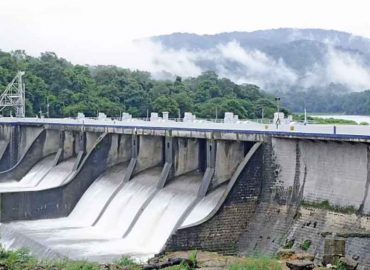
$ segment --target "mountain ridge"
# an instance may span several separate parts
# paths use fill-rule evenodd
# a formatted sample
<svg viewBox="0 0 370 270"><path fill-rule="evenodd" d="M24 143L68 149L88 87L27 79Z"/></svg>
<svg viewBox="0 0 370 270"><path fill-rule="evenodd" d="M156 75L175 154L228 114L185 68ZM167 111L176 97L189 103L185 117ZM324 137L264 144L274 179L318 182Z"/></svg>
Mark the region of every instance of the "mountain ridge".
<svg viewBox="0 0 370 270"><path fill-rule="evenodd" d="M210 70L214 71L222 77L226 77L238 83L250 83L259 85L266 91L283 97L288 108L295 111L309 105L317 111L357 111L350 108L353 104L344 110L341 104L348 104L344 101L345 96L352 97L351 92L359 92L354 96L361 96L368 100L368 92L360 94L360 92L370 89L370 39L343 31L314 28L275 28L248 32L238 31L202 35L191 33L176 33L151 37L151 41L160 43L164 51L170 50L174 60L179 53L180 59L188 60L179 63L184 65L188 63L202 71ZM330 103L330 99L339 106L332 107ZM322 100L321 105L316 104ZM159 56L156 61L161 61ZM175 74L182 76L187 74Z"/></svg>

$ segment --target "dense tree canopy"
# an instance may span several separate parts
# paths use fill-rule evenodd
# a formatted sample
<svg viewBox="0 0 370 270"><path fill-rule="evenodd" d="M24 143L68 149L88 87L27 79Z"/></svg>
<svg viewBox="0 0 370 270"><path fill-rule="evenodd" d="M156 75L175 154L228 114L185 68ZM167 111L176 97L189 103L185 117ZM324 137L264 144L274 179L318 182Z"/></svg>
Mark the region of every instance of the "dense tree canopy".
<svg viewBox="0 0 370 270"><path fill-rule="evenodd" d="M241 118L259 118L264 111L265 117L271 117L275 109L274 99L263 92L255 85L238 85L227 79L218 77L214 72L206 72L195 78L183 79L179 76L173 81L152 79L150 73L139 71L132 71L114 66L87 66L75 65L51 52L42 53L38 58L29 56L23 51L17 51L10 53L0 51L0 90L3 91L19 69L25 71L26 93L26 116L36 116L41 112L45 115L49 103L49 117L63 117L76 116L78 112L83 112L87 116L96 116L98 112L103 112L112 117L119 116L121 112L129 112L135 117L145 117L148 112L154 111L159 112L168 111L171 117L183 116L184 112L194 112L198 117L209 118L223 117L224 112L233 112ZM5 111L4 114L10 113Z"/></svg>

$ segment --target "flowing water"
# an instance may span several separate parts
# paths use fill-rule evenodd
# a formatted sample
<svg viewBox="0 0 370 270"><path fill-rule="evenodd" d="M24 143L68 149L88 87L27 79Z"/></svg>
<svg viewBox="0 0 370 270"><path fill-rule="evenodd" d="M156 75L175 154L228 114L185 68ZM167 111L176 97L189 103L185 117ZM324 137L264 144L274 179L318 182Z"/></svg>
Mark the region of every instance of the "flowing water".
<svg viewBox="0 0 370 270"><path fill-rule="evenodd" d="M13 181L0 184L0 192L11 192L18 191L37 190L46 189L59 186L65 181L69 179L68 178L72 173L76 158L71 158L61 162L58 165L54 166L54 154L43 159L33 166L29 172L19 181Z"/></svg>
<svg viewBox="0 0 370 270"><path fill-rule="evenodd" d="M19 189L22 188L26 188L35 187L39 181L41 181L44 176L48 173L53 166L55 155L51 155L44 158L34 165L31 169L20 181L12 180L8 182L0 183L0 191L4 191L8 188L10 189L14 187Z"/></svg>
<svg viewBox="0 0 370 270"><path fill-rule="evenodd" d="M217 204L220 200L226 189L226 185L222 185L210 193L197 203L185 220L181 226L182 227L188 226L197 222L198 222L207 217L207 215L211 213L211 212L217 205Z"/></svg>
<svg viewBox="0 0 370 270"><path fill-rule="evenodd" d="M61 162L50 170L36 186L38 190L45 189L46 189L59 186L69 180L69 176L71 176L73 171L74 164L76 163L76 158L70 158L66 160Z"/></svg>
<svg viewBox="0 0 370 270"><path fill-rule="evenodd" d="M46 248L56 254L60 251L67 253L72 249L68 248L75 243L89 243L90 240L113 238L111 237L121 238L137 213L149 197L155 192L161 171L161 168L154 168L143 172L134 177L131 181L122 186L94 226L92 225L99 215L107 201L119 186L123 179L127 164L124 166L117 166L109 170L92 184L82 197L70 215L66 218L32 221L15 222L5 226L1 231L9 234L2 239L3 244L11 248L18 248L21 246L28 246L34 251L34 246L40 245ZM28 240L18 237L14 230L18 231L27 236Z"/></svg>
<svg viewBox="0 0 370 270"><path fill-rule="evenodd" d="M162 189L156 189L159 180L162 168L158 167L146 170L133 177L129 182L122 184L128 163L123 163L110 168L96 180L86 191L68 217L62 218L31 221L14 222L7 224L1 224L2 244L8 248L29 247L37 256L46 257L54 257L67 256L74 259L86 259L102 261L117 258L123 255L131 256L137 259L145 259L159 252L174 230L179 227L196 222L208 215L216 205L225 190L225 186L220 187L209 194L195 205L197 193L203 176L199 173L191 173L178 177L171 181ZM67 171L72 170L72 160L66 160L48 171L44 178L39 179L39 186L43 188L49 187L57 183L61 184L68 176ZM44 167L38 164L34 167Z"/></svg>
<svg viewBox="0 0 370 270"><path fill-rule="evenodd" d="M112 195L119 187L124 177L128 163L122 163L106 170L102 175L95 180L85 192L67 218L50 219L30 221L20 222L14 222L13 227L32 232L41 232L48 229L60 229L72 227L83 227L92 226L93 224Z"/></svg>
<svg viewBox="0 0 370 270"><path fill-rule="evenodd" d="M123 254L137 258L147 258L160 251L171 234L182 222L183 216L195 200L202 178L200 174L188 174L178 178L156 193L126 237L122 238L116 237L114 239L108 229L104 236L98 241L82 241L74 243L70 242L67 244L54 242L52 248L61 253L73 258L80 258L98 259L103 257ZM127 207L126 211L137 211L137 209L131 209L131 207ZM127 228L128 223L122 223L123 227ZM135 196L142 196L139 192ZM111 222L109 228L113 227ZM121 229L120 234L125 231ZM130 213L131 216L135 213Z"/></svg>
<svg viewBox="0 0 370 270"><path fill-rule="evenodd" d="M153 195L162 169L158 167L146 171L139 174L123 186L114 197L104 212L100 213L103 209L103 203L99 206L95 202L96 197L91 196L96 189L90 189L84 195L69 217L61 222L55 219L41 221L43 224L43 231L37 234L46 236L48 244L61 242L65 244L82 240L105 239L121 238L128 228L137 213L142 207L149 197ZM32 226L38 230L40 224L36 220ZM48 230L48 228L55 228L59 227L58 230ZM99 220L93 224L96 219L100 214ZM67 229L62 227L68 223ZM29 227L25 221L25 227ZM88 197L92 199L90 202L87 198ZM115 191L112 189L111 194Z"/></svg>

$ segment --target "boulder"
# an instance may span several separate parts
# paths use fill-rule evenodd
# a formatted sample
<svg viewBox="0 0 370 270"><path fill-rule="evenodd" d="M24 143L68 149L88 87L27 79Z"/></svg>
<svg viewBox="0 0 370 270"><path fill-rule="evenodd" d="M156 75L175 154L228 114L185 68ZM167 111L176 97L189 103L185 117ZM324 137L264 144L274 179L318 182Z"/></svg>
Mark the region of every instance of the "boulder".
<svg viewBox="0 0 370 270"><path fill-rule="evenodd" d="M292 255L292 259L297 260L301 260L314 261L315 257L315 256L309 253L298 253L293 256Z"/></svg>
<svg viewBox="0 0 370 270"><path fill-rule="evenodd" d="M287 267L292 270L310 270L314 269L314 263L312 261L306 260L291 260L286 262Z"/></svg>
<svg viewBox="0 0 370 270"><path fill-rule="evenodd" d="M160 269L172 266L182 264L180 263L184 263L191 267L195 267L191 261L185 258L176 257L174 258L168 258L168 260L164 262L160 262L143 266L143 269L146 270Z"/></svg>
<svg viewBox="0 0 370 270"><path fill-rule="evenodd" d="M347 257L343 257L339 259L339 263L344 266L347 270L356 270L358 265L358 264L359 263L351 258Z"/></svg>
<svg viewBox="0 0 370 270"><path fill-rule="evenodd" d="M288 259L292 257L295 253L295 251L291 249L279 249L277 253L278 257L284 259Z"/></svg>

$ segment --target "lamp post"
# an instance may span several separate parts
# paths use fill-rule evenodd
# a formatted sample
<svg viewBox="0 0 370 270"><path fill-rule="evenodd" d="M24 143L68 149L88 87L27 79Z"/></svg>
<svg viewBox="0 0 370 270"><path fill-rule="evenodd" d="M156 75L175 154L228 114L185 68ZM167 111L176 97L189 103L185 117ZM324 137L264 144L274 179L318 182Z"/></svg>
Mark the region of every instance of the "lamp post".
<svg viewBox="0 0 370 270"><path fill-rule="evenodd" d="M280 97L275 97L276 104L277 108L277 114L276 125L277 130L280 123Z"/></svg>
<svg viewBox="0 0 370 270"><path fill-rule="evenodd" d="M51 117L49 115L49 110L50 104L49 103L49 99L47 96L47 118Z"/></svg>
<svg viewBox="0 0 370 270"><path fill-rule="evenodd" d="M280 97L275 97L275 98L277 109L278 114L280 111Z"/></svg>
<svg viewBox="0 0 370 270"><path fill-rule="evenodd" d="M307 112L306 107L306 103L304 100L304 125L307 125Z"/></svg>

